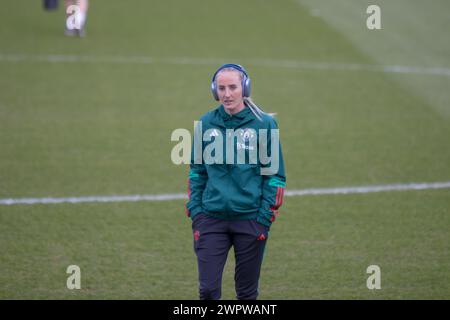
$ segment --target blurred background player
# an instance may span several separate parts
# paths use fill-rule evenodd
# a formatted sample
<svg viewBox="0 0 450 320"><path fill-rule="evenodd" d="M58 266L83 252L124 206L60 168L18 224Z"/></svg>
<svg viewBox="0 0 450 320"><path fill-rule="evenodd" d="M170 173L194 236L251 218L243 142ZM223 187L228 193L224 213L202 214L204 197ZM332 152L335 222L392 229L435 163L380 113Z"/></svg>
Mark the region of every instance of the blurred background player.
<svg viewBox="0 0 450 320"><path fill-rule="evenodd" d="M44 9L48 11L52 11L57 9L58 7L58 0L43 0Z"/></svg>
<svg viewBox="0 0 450 320"><path fill-rule="evenodd" d="M89 4L88 0L65 0L66 24L65 35L70 36L76 36L83 37L86 35L85 26ZM75 9L69 10L69 7L73 5L78 6L78 8L76 11Z"/></svg>

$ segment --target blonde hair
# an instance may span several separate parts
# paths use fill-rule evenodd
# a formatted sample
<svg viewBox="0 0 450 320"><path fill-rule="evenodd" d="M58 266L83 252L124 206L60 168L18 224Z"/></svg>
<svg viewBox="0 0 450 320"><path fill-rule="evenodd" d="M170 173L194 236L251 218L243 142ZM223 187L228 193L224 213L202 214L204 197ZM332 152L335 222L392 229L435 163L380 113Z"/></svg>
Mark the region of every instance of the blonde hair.
<svg viewBox="0 0 450 320"><path fill-rule="evenodd" d="M252 97L244 97L243 99L244 103L253 113L261 122L262 120L262 115L266 113L250 98ZM243 72L231 67L229 67L221 70L217 73L216 78L217 80L218 75L223 72L226 71L231 72L235 72L239 73L240 78L241 82L241 87L243 78L244 80L244 76Z"/></svg>

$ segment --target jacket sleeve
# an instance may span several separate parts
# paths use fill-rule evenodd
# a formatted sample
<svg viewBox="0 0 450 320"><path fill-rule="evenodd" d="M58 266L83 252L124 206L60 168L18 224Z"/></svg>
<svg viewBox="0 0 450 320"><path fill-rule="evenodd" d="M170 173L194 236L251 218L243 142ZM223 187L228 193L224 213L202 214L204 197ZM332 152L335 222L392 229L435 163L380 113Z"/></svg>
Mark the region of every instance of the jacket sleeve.
<svg viewBox="0 0 450 320"><path fill-rule="evenodd" d="M286 178L283 158L281 146L280 142L278 150L279 154L278 169L274 174L268 175L262 175L263 180L262 187L262 197L261 206L257 217L257 221L265 226L270 227L272 223L278 215L278 210L283 202L284 191L286 186ZM267 136L267 151L270 155L271 145L272 145L270 129L278 129L278 125L274 119L271 119ZM261 165L261 167L267 167L273 164L269 163L265 165Z"/></svg>
<svg viewBox="0 0 450 320"><path fill-rule="evenodd" d="M188 201L186 204L186 212L187 216L193 219L195 215L203 211L202 206L202 197L208 178L207 171L204 163L195 163L194 158L194 150L196 144L192 143L191 155L189 176L188 177ZM195 142L195 135L194 140ZM202 150L203 152L203 145ZM200 141L201 144L201 138Z"/></svg>

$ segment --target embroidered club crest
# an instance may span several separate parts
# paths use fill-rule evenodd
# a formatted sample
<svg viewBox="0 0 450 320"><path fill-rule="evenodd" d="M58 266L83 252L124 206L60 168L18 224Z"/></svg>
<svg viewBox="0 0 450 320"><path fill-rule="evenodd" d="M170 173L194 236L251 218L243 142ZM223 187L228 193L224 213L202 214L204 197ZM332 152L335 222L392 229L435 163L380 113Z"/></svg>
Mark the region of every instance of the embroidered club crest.
<svg viewBox="0 0 450 320"><path fill-rule="evenodd" d="M248 142L249 140L254 138L255 136L255 131L249 128L243 128L241 132L241 137L244 142Z"/></svg>

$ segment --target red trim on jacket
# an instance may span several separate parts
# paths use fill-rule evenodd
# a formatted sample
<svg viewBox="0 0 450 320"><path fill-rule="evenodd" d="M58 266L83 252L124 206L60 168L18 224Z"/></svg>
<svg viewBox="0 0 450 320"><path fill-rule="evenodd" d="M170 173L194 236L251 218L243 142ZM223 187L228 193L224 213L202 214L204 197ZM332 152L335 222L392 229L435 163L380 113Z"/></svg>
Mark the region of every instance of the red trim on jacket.
<svg viewBox="0 0 450 320"><path fill-rule="evenodd" d="M278 208L282 205L283 201L284 192L284 188L278 187L277 188L276 199L275 203L270 209L273 213L273 214L270 220L271 222L275 221L275 220L279 213L278 210Z"/></svg>

